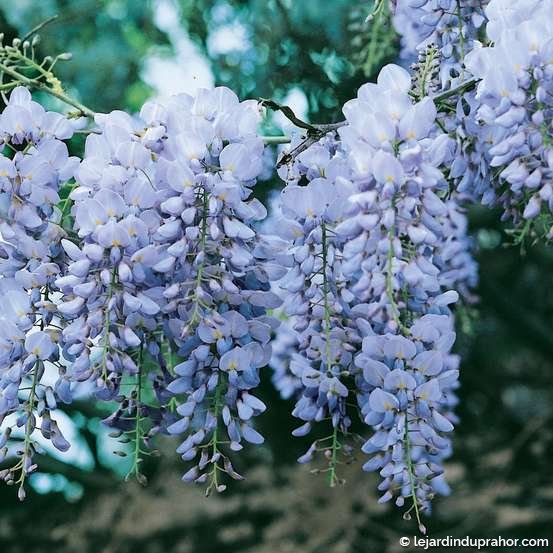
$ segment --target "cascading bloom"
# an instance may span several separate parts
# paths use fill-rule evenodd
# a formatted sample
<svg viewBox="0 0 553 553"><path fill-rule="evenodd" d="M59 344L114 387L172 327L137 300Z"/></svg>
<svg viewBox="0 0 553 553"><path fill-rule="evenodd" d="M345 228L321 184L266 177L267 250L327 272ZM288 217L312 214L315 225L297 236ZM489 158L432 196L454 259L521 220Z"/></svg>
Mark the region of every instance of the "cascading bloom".
<svg viewBox="0 0 553 553"><path fill-rule="evenodd" d="M552 124L553 104L553 22L550 15L553 9L553 2L533 0L522 1L492 0L486 9L488 38L494 42L489 48L478 45L466 56L466 66L476 78L480 79L475 96L476 105L472 108L474 122L467 130L467 138L478 152L484 152L482 172L490 172L489 179L477 179L477 193L485 204L500 204L504 210L504 218L512 219L515 224L534 221L542 214L546 233L551 237L551 212L553 208L553 192L551 181L553 174ZM458 172L465 168L462 162Z"/></svg>
<svg viewBox="0 0 553 553"><path fill-rule="evenodd" d="M155 259L154 272L164 279L163 304L164 332L183 360L172 369L177 376L167 389L181 399L168 431L173 434L184 434L185 438L177 450L185 461L195 461L183 477L184 481L207 482L207 494L212 490L223 491L222 473L240 479L225 451L230 440L230 450L239 451L243 440L258 445L264 438L253 428L252 419L267 408L252 392L259 383L259 369L267 364L271 352L269 340L278 323L266 311L280 305L280 300L270 289L270 281L283 275L283 269L272 261L274 244L256 231L256 225L266 217L266 210L258 200L251 197L252 189L263 166L263 142L256 134L259 117L257 102L241 102L229 89L222 87L211 90L203 90L194 98L184 95L177 96L166 105L147 103L142 110L142 116L149 127L145 134L155 147L157 160L156 187L164 192L157 212L158 224L151 247Z"/></svg>
<svg viewBox="0 0 553 553"><path fill-rule="evenodd" d="M12 468L2 471L2 479L13 483L18 477L19 497L23 500L25 479L36 467L32 460L36 450L35 431L40 425L40 433L58 449L64 451L69 447L52 414L58 403L71 401L71 395L63 367L58 365L58 377L53 387L44 383L45 366L58 364L60 334L51 324L56 310L50 296L63 259L60 242L65 233L61 226L63 214L58 207L60 186L71 178L78 163L77 159L69 157L64 141L73 135L73 127L63 115L46 111L32 99L28 89L17 87L11 94L8 105L0 116L0 137L4 152L0 157L0 295L3 309L0 315L0 421L4 421L5 430L0 440L1 457L14 453L20 459ZM22 428L23 440L9 453L5 445L10 436L15 437L14 428Z"/></svg>
<svg viewBox="0 0 553 553"><path fill-rule="evenodd" d="M279 283L284 299L283 309L297 343L288 363L289 371L281 376L297 383L295 393L297 401L292 414L305 422L292 433L298 437L308 434L314 424L329 420L330 435L314 442L306 453L299 458L301 463L311 461L317 451L323 450L329 462L327 469L330 484L335 485L338 481L336 470L340 454L347 453L351 447L347 442L351 420L350 410L347 405L355 391L351 390L357 370L353 363L353 353L360 341L346 311L348 294L341 273L342 254L340 241L335 234L335 227L347 217L350 206L348 199L355 189L349 179L348 163L334 136L330 134L299 155L293 166L283 168L280 175L288 181L281 198L281 218L272 226L286 244L286 254L280 259L288 268L287 274ZM304 180L309 184L301 186Z"/></svg>
<svg viewBox="0 0 553 553"><path fill-rule="evenodd" d="M364 420L376 433L364 446L364 451L374 456L365 466L365 470L379 470L383 480L379 490L384 492L381 502L394 498L400 507L409 497L420 524L419 510L428 510L433 493L447 493L441 462L450 452L450 441L444 434L452 430L450 407L454 402L451 391L457 384L456 358L448 354L455 338L450 307L459 298L456 289L470 286L475 278L475 265L467 254L464 217L453 199L447 200L448 186L440 167L451 160L454 142L435 127L436 108L429 98L414 104L409 95L410 75L400 67L391 65L382 69L376 83L362 86L357 98L343 106L348 124L339 130L358 190L350 199L357 211L335 229L344 240L342 271L353 297L351 314L363 339L362 352L356 356L355 363L363 373L358 379L358 400Z"/></svg>
<svg viewBox="0 0 553 553"><path fill-rule="evenodd" d="M471 68L467 67L467 54L480 44L478 40L485 29L487 0L446 0L442 2L423 0L400 0L392 11L396 30L402 35L403 57L410 58L418 57L417 62L412 65L413 94L419 99L465 84L473 78ZM476 91L469 89L454 97L441 106L439 117L441 125L457 142L456 153L450 166L446 167L448 179L455 182L457 201L464 203L482 200L483 204L492 204L496 196L491 185L491 173L487 151L489 143L497 133L492 126L479 126L476 115L481 102L476 99Z"/></svg>
<svg viewBox="0 0 553 553"><path fill-rule="evenodd" d="M159 348L152 335L157 327L156 317L163 302L162 287L152 268L153 235L161 224L155 209L162 195L154 186L155 167L151 151L141 143L138 126L129 115L115 111L108 115L96 115L101 134L92 134L87 139L84 158L76 174L77 185L69 197L73 200L74 229L80 240L78 245L66 239L62 244L70 261L65 274L56 280L56 284L64 295L57 308L69 322L64 329L64 355L70 362L70 376L76 381L93 380L99 398L108 399L117 395L123 374L137 375L137 362L130 353L142 346L155 356Z"/></svg>
<svg viewBox="0 0 553 553"><path fill-rule="evenodd" d="M420 511L429 512L432 496L449 492L442 463L450 455L459 361L451 352L455 337L452 307L461 295L468 300L477 276L459 198L470 183L460 177L467 158L473 175L478 147L498 161L504 181L524 174L518 163L528 170L523 185L536 190L523 216L533 218L532 202L548 201L549 126L549 67L546 63L548 23L538 29L534 47L526 20L506 2L491 2L489 31L497 45L475 49L466 66L476 74L491 65L507 29L530 50L515 85L503 73L485 75L475 94L464 96L471 113L457 112L464 125L456 143L444 131L454 118L436 124L437 111L424 86L413 92L409 74L396 65L385 66L376 83L362 86L356 99L343 106L347 124L309 147L279 173L287 183L280 197L279 217L266 236L259 229L267 210L251 193L269 158L257 131L260 113L256 101L241 102L229 89L200 90L196 97L176 95L165 103L147 102L136 119L120 111L97 115L81 164L68 156L63 140L72 136L72 127L63 116L44 112L23 88L15 89L0 119L0 137L12 154L0 157L0 295L7 300L0 315L0 420L7 429L0 437L0 453L5 455L15 426L25 429L16 467L0 473L3 479L21 486L33 468L36 428L60 450L69 448L51 413L60 401L70 403L73 389L83 382L99 399L120 403L106 422L135 447L132 473L142 482L140 463L148 453L149 438L159 430L183 437L177 451L190 464L182 480L207 484L206 493L225 490L224 475L240 480L229 453L264 441L252 421L267 408L254 392L260 381L259 371L271 359L271 337L277 332L273 379L283 396L295 398L294 415L304 423L292 433L301 437L326 424L329 435L315 441L299 461L307 462L323 450L330 485L338 483L337 466L353 449L352 415L359 414L372 433L361 449L371 457L363 468L381 472L381 501L410 502L423 532ZM423 43L435 38L444 59L443 87L460 77L463 46L479 25L462 2L452 19L447 2L409 2L408 7L425 12ZM59 205L59 188L75 174L70 199ZM493 150L523 134L527 149ZM531 123L518 119L523 100L530 96ZM50 364L58 370L57 382L50 387L42 377ZM481 139L479 120L490 130L493 146ZM462 181L453 193L444 175ZM287 319L280 329L272 309ZM479 146L474 148L463 140L463 133ZM458 18L472 18L466 29ZM458 34L447 26L457 22ZM473 186L484 188L485 178Z"/></svg>
<svg viewBox="0 0 553 553"><path fill-rule="evenodd" d="M485 22L484 9L489 0L398 0L391 3L394 27L401 36L402 48L402 57L413 58L429 45L435 45L440 59L440 80L443 88L448 88L466 79L465 70L463 62L465 54L473 48L474 41L478 38L479 32Z"/></svg>
<svg viewBox="0 0 553 553"><path fill-rule="evenodd" d="M83 160L76 174L77 183L70 196L73 204L74 229L79 242L64 240L62 244L69 261L65 273L55 281L62 295L58 308L66 322L63 331L63 354L68 363L68 375L75 382L90 382L96 395L103 400L117 399L119 406L104 422L133 441L135 458L131 471L139 480L144 481L139 469L141 454L147 454L148 438L160 429L164 405L169 397L166 388L170 376L165 366L158 330L161 325L160 313L165 301L163 295L165 281L156 273L154 237L162 222L157 210L164 195L156 186L156 170L155 155L147 141L144 124L121 112L95 115L99 133L88 136ZM151 405L144 400L147 388L152 390L160 405ZM158 371L146 371L147 359L153 359ZM123 381L129 385L122 389Z"/></svg>
<svg viewBox="0 0 553 553"><path fill-rule="evenodd" d="M454 415L450 409L457 403L453 391L458 385L458 358L449 352L455 338L453 319L448 315L426 314L416 320L405 332L405 336L394 334L367 336L363 342L362 352L355 361L363 370L363 390L360 396L360 402L365 422L375 428L375 432L361 449L372 457L362 468L369 471L378 470L383 479L378 488L383 494L378 502L384 502L394 499L397 506L413 501L408 513L414 510L420 525L419 511L430 511L430 501L435 494L448 495L449 488L443 477L443 459L451 454L450 439L443 435L453 430Z"/></svg>

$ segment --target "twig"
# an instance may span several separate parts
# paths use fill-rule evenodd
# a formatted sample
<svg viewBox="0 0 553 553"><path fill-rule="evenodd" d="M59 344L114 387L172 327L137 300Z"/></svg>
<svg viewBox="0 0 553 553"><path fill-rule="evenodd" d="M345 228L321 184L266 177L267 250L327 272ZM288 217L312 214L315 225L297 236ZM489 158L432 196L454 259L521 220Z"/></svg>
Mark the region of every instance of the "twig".
<svg viewBox="0 0 553 553"><path fill-rule="evenodd" d="M261 137L265 144L286 144L291 142L291 138L289 136L283 135L281 136L263 136Z"/></svg>
<svg viewBox="0 0 553 553"><path fill-rule="evenodd" d="M439 102L457 94L463 92L472 88L478 83L478 79L472 78L465 81L459 85L446 91L436 94L429 97L435 102Z"/></svg>
<svg viewBox="0 0 553 553"><path fill-rule="evenodd" d="M94 134L100 134L103 132L99 129L94 128L90 129L78 129L74 131L74 134L81 134L85 135Z"/></svg>
<svg viewBox="0 0 553 553"><path fill-rule="evenodd" d="M8 66L0 62L0 71L1 71L9 75L21 83L30 88L43 91L76 108L79 113L90 118L95 118L95 112L90 109L73 98L67 95L63 92L59 92L55 90L43 83L34 79L29 78Z"/></svg>
<svg viewBox="0 0 553 553"><path fill-rule="evenodd" d="M277 111L281 111L285 116L288 119L296 126L307 130L311 132L316 132L314 125L305 122L297 117L289 106L283 105L273 100L268 99L260 98L261 105L270 109Z"/></svg>
<svg viewBox="0 0 553 553"><path fill-rule="evenodd" d="M21 42L23 42L31 37L38 32L43 28L52 22L56 20L59 16L56 14L46 19L37 25L33 28L26 34L22 37Z"/></svg>
<svg viewBox="0 0 553 553"><path fill-rule="evenodd" d="M290 151L283 154L277 163L277 169L291 162L300 154L327 134L333 132L346 125L347 121L340 121L342 122L327 124L317 124L312 126L313 130L307 133L307 136L296 146Z"/></svg>
<svg viewBox="0 0 553 553"><path fill-rule="evenodd" d="M301 142L290 151L283 154L277 164L277 168L281 167L291 162L300 154L328 133L335 131L348 123L344 120L336 123L322 124L310 124L298 118L290 107L279 103L273 100L260 98L261 105L270 109L282 112L285 117L292 122L295 126L306 130L306 135ZM433 101L437 103L474 87L479 80L472 78L457 86L449 90L430 96ZM288 137L275 137L274 141L270 141L274 137L264 137L267 143L287 143L291 141L284 139ZM282 142L276 140L282 138Z"/></svg>
<svg viewBox="0 0 553 553"><path fill-rule="evenodd" d="M314 124L308 123L298 118L290 107L272 100L260 98L261 105L270 109L277 111L281 111L286 118L292 122L295 126L306 130L305 136L299 144L295 146L292 150L283 154L277 163L277 168L287 164L329 132L335 131L346 124L346 120L337 123L323 124ZM281 141L266 140L274 137L264 137L265 143L290 143L290 139L284 140L284 136Z"/></svg>

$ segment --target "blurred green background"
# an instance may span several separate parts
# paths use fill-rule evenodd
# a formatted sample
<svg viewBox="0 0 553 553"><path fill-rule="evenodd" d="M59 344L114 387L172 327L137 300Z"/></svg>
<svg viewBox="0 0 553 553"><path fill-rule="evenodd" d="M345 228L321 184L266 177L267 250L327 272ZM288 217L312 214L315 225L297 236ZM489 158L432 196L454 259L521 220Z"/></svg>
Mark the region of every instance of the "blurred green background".
<svg viewBox="0 0 553 553"><path fill-rule="evenodd" d="M376 504L376 477L360 471L360 459L344 469L345 487L332 489L294 460L308 447L307 439L292 438L291 402L282 401L272 388L266 368L261 395L270 408L258 422L268 441L263 447L251 448L236 461L248 480L232 486L225 495L204 499L201 490L180 483L182 466L172 440L160 439L157 444L163 455L147 464L149 487L123 482L124 461L110 454L112 447L99 421L106 414L92 403L77 404L68 409L77 443L69 455L42 458L27 501L20 505L12 488L0 487L0 553L79 553L298 552L315 553L400 552L398 537L415 533L415 524L402 520L401 511ZM364 23L372 3L358 0L136 0L0 0L0 29L9 39L23 34L51 15L60 17L42 31L41 54L71 51L74 59L58 66L58 73L69 92L96 111L137 110L146 99L215 84L229 86L243 98L267 97L289 104L301 116L315 123L340 120L340 104L355 95L360 83L373 79L382 65L397 58L398 40L386 20ZM459 412L461 422L454 435L455 453L447 468L454 495L437 501L428 525L431 537L553 537L553 331L553 249L541 246L514 247L494 211L474 208L469 213L480 265L479 304L460 312L458 351L463 356ZM266 123L268 132L290 131L282 120L275 116ZM268 180L256 189L261 196L279 187L278 180ZM83 144L76 140L73 146L77 154ZM63 107L45 99L54 109Z"/></svg>

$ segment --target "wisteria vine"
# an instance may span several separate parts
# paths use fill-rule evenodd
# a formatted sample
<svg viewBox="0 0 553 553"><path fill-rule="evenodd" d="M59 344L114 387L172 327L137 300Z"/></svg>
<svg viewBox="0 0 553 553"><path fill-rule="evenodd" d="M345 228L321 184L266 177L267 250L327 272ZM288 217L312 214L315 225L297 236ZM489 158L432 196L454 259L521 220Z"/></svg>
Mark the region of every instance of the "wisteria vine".
<svg viewBox="0 0 553 553"><path fill-rule="evenodd" d="M315 464L314 472L324 472L331 487L341 482L340 467L360 451L367 456L362 469L380 473L380 502L392 501L425 532L423 515L430 513L433 496L449 494L444 463L451 454L460 359L454 354L456 305L472 301L478 275L464 211L468 203L500 204L517 237L551 237L553 45L552 1L398 0L386 9L402 38L402 57L413 62L410 72L396 64L383 67L375 83L367 83L343 107L344 121L319 125L303 122L288 108L270 100L240 100L225 87L145 103L137 116L118 111L98 115L67 95L53 72L55 63L70 56L36 60L36 33L0 48L1 93L10 96L0 117L0 298L0 444L1 478L24 498L26 480L37 468L35 457L47 441L62 452L71 447L59 428L56 411L80 396L91 395L112 409L104 421L122 446L115 454L133 457L129 475L144 483L143 457L154 454L152 439L158 432L178 436L177 452L185 463L184 481L205 484L206 494L225 491L229 479L243 479L234 467L236 454L247 444L264 442L254 419L268 408L256 392L263 367L273 367L273 382L284 398L295 400L292 415L301 421L293 436L316 436L298 462ZM258 130L265 108L279 110L302 130L282 152L276 166L284 185L269 212L255 196L255 185L267 159L265 145L290 141L285 137L263 137ZM67 115L47 111L31 97L30 89L49 94L73 107ZM76 131L88 134L82 159L69 156L66 143Z"/></svg>

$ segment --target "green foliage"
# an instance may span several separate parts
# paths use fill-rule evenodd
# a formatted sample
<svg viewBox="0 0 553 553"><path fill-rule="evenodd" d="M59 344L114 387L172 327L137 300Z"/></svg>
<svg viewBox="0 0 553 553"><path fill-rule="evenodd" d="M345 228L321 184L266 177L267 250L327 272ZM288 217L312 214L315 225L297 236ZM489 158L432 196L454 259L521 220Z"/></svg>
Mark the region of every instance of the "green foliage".
<svg viewBox="0 0 553 553"><path fill-rule="evenodd" d="M374 77L377 71L384 63L393 59L397 51L395 36L391 31L387 14L383 13L370 24L362 23L373 7L372 2L353 0L295 2L288 0L179 0L183 22L191 36L209 56L217 83L229 86L242 97L268 97L281 101L291 89L298 88L304 91L308 100L310 121L333 121L340 118L340 106L354 95L357 88L370 77ZM223 31L242 38L234 48L224 51L217 50L217 38Z"/></svg>
<svg viewBox="0 0 553 553"><path fill-rule="evenodd" d="M141 79L142 62L152 45L168 44L167 37L154 24L152 3L148 1L117 0L42 0L21 2L0 1L0 26L8 36L23 35L33 27L50 16L58 15L57 19L42 30L39 51L44 56L69 51L74 55L72 60L56 67L56 73L71 94L96 111L108 111L114 109L128 109L135 112L151 94L151 90Z"/></svg>
<svg viewBox="0 0 553 553"><path fill-rule="evenodd" d="M357 66L361 68L365 76L370 80L385 63L394 59L397 54L398 42L398 36L393 28L387 1L379 1L370 11L365 7L352 10L349 28L353 35L352 44L357 51L353 53L353 60Z"/></svg>

